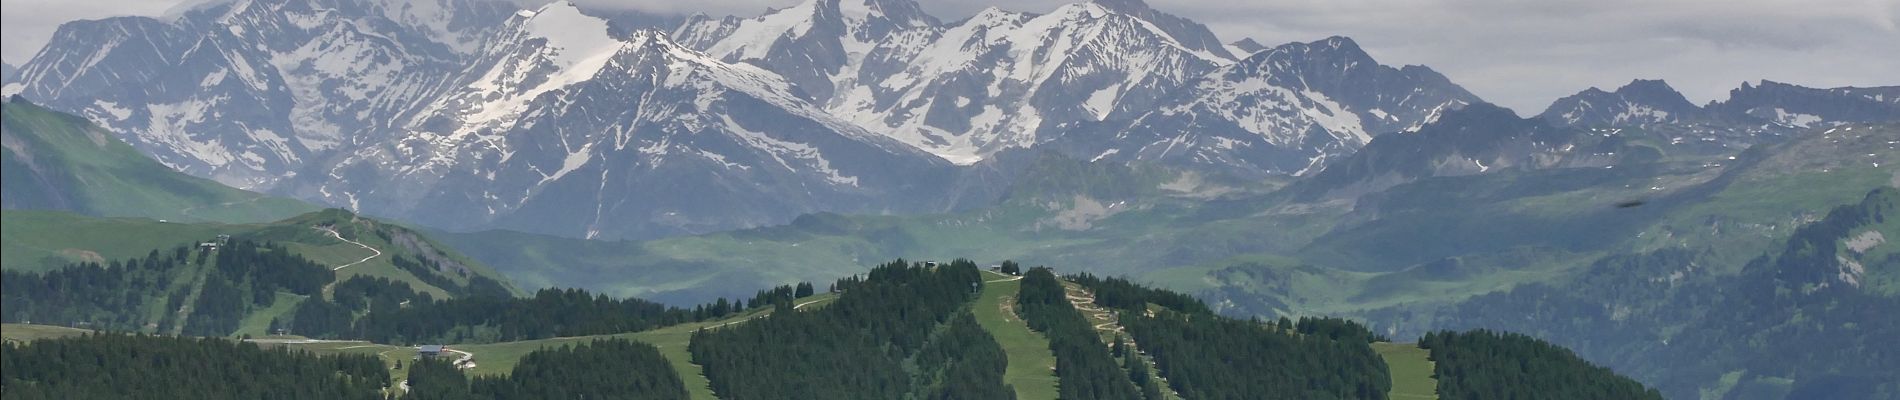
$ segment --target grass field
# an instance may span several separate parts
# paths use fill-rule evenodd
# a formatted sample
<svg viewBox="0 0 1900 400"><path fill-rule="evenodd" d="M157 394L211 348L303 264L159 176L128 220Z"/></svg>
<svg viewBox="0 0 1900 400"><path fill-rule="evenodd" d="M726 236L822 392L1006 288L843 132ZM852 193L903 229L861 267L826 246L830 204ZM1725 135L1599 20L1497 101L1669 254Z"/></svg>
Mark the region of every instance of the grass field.
<svg viewBox="0 0 1900 400"><path fill-rule="evenodd" d="M10 342L22 342L34 340L75 336L91 332L90 330L56 326L25 324L8 323L0 325L0 338Z"/></svg>
<svg viewBox="0 0 1900 400"><path fill-rule="evenodd" d="M234 335L250 335L254 337L259 337L270 335L269 328L270 323L273 319L288 314L307 297L285 292L277 292L271 307L249 314L240 322L239 329Z"/></svg>
<svg viewBox="0 0 1900 400"><path fill-rule="evenodd" d="M973 313L978 323L995 338L1005 351L1008 362L1004 377L1005 383L1012 385L1019 399L1055 399L1058 393L1058 381L1053 371L1055 360L1046 338L1039 333L1030 330L1020 318L1002 309L1006 302L1013 306L1014 297L1020 289L1021 280L998 281L1006 278L998 274L988 273L985 277L990 279L974 305Z"/></svg>
<svg viewBox="0 0 1900 400"><path fill-rule="evenodd" d="M0 125L4 125L8 151L0 152L0 164L5 164L5 181L9 208L46 209L68 209L91 215L143 217L181 221L259 222L279 219L317 209L307 203L245 191L176 171L154 160L118 139L116 135L83 119L22 102L8 102Z"/></svg>
<svg viewBox="0 0 1900 400"><path fill-rule="evenodd" d="M1436 399L1436 380L1432 378L1434 363L1428 359L1429 352L1412 344L1400 344L1382 342L1371 344L1375 351L1379 353L1389 367L1393 385L1388 398L1395 400L1426 399Z"/></svg>
<svg viewBox="0 0 1900 400"><path fill-rule="evenodd" d="M654 345L668 361L684 382L692 399L715 399L700 366L692 363L687 347L693 332L704 327L715 327L757 318L771 313L770 308L751 311L725 319L684 324L640 332L609 335L555 338L513 342L472 345L453 345L449 347L475 354L476 367L468 371L473 375L504 375L510 372L523 356L538 349L562 346L609 338L624 338ZM836 299L836 294L823 293L799 299L796 304L802 305L801 310L821 307Z"/></svg>

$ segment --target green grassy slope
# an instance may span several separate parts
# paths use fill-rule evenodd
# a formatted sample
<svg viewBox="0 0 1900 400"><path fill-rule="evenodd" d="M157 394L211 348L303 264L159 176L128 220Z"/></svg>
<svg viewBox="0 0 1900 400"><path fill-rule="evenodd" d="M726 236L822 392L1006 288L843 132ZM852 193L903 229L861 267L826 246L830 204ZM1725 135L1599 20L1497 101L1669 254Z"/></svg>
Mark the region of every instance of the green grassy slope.
<svg viewBox="0 0 1900 400"><path fill-rule="evenodd" d="M1008 361L1004 377L1006 383L1013 386L1018 399L1052 399L1058 396L1058 380L1054 373L1055 359L1046 338L1031 329L1010 310L1014 305L1014 297L1020 288L1020 280L991 273L985 273L988 279L982 292L973 305L973 313L977 322L990 333L1006 352Z"/></svg>
<svg viewBox="0 0 1900 400"><path fill-rule="evenodd" d="M414 230L355 215L346 211L330 209L269 223L242 224L162 222L139 218L96 218L62 212L13 210L0 212L0 226L4 226L4 235L0 235L0 267L10 270L45 271L79 261L106 261L144 255L155 249L168 249L177 245L210 240L221 234L241 238L279 243L312 260L327 266L349 266L339 271L339 281L357 275L383 277L405 282L438 298L450 297L446 291L425 282L412 273L396 268L390 258L400 255L411 259L431 257L451 266L438 274L457 285L466 284L470 276L485 276L506 283L507 279L487 266L462 255ZM323 231L319 227L333 228L342 239ZM358 242L374 251L341 239Z"/></svg>
<svg viewBox="0 0 1900 400"><path fill-rule="evenodd" d="M141 154L109 132L77 116L60 113L23 102L8 101L0 109L0 145L5 145L0 154L0 202L6 209L47 209L66 210L89 215L120 217L142 217L178 221L256 222L280 219L317 209L305 203L239 190L208 180L177 172Z"/></svg>
<svg viewBox="0 0 1900 400"><path fill-rule="evenodd" d="M1429 351L1410 344L1381 342L1371 344L1388 365L1393 385L1388 395L1391 400L1437 399L1436 389L1437 383L1434 377L1434 364L1429 359Z"/></svg>
<svg viewBox="0 0 1900 400"><path fill-rule="evenodd" d="M94 332L90 330L57 326L26 324L7 323L0 325L0 337L9 342L22 342L42 339L75 336Z"/></svg>

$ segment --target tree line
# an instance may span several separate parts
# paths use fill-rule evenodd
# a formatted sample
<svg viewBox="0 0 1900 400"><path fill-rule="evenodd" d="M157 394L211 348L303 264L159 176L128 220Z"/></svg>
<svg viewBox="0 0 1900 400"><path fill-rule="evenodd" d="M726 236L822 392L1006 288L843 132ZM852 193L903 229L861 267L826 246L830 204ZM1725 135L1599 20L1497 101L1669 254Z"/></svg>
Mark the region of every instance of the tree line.
<svg viewBox="0 0 1900 400"><path fill-rule="evenodd" d="M311 299L299 305L290 323L295 334L320 338L348 338L395 344L442 343L485 343L630 332L717 317L740 311L735 307L725 307L717 312L687 310L635 298L617 299L579 289L542 289L529 298L495 297L474 297L447 299L431 299L419 294L410 300L407 306L371 310L345 325L343 320L356 312L347 306ZM311 318L322 322L309 322L304 318Z"/></svg>
<svg viewBox="0 0 1900 400"><path fill-rule="evenodd" d="M685 385L676 372L653 345L615 338L586 342L571 346L539 349L524 356L508 375L468 377L459 369L444 360L426 359L413 363L408 373L409 390L401 399L410 400L585 399L680 400L689 398Z"/></svg>
<svg viewBox="0 0 1900 400"><path fill-rule="evenodd" d="M1163 311L1151 316L1123 312L1120 322L1155 362L1171 387L1185 397L1199 399L1247 399L1270 398L1327 399L1385 399L1391 386L1387 364L1369 347L1368 333L1330 335L1297 333L1256 322L1202 314L1194 315ZM1321 333L1333 331L1315 329L1321 326L1332 327L1345 325L1313 322L1319 319L1302 319L1302 325Z"/></svg>
<svg viewBox="0 0 1900 400"><path fill-rule="evenodd" d="M1199 299L1192 296L1175 292L1145 287L1122 278L1112 277L1101 278L1087 273L1068 275L1066 279L1088 289L1095 297L1094 304L1110 308L1135 311L1145 311L1150 303L1180 312L1194 314L1213 314L1212 309Z"/></svg>
<svg viewBox="0 0 1900 400"><path fill-rule="evenodd" d="M1429 350L1431 359L1436 363L1435 372L1438 393L1441 399L1496 399L1529 398L1558 400L1573 399L1662 399L1661 393L1626 377L1619 376L1607 368L1593 365L1575 356L1571 351L1522 334L1477 330L1468 332L1437 332L1425 334L1418 346Z"/></svg>
<svg viewBox="0 0 1900 400"><path fill-rule="evenodd" d="M372 355L313 355L308 352L260 348L257 344L217 338L189 338L105 333L0 345L0 393L7 399L33 400L42 399L78 400L91 399L284 399L288 400L379 399L390 378L382 362Z"/></svg>

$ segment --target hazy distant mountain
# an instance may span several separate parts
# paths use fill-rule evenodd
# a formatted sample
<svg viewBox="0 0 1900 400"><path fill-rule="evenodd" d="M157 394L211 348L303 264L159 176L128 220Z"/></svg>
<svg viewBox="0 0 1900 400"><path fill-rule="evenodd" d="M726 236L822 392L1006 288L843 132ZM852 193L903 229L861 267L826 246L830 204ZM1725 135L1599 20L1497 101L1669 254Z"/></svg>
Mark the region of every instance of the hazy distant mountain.
<svg viewBox="0 0 1900 400"><path fill-rule="evenodd" d="M1783 142L1809 128L1851 123L1900 121L1900 87L1814 89L1766 81L1759 86L1745 83L1725 100L1711 102L1705 106L1695 106L1664 82L1657 80L1635 80L1611 93L1592 88L1556 101L1538 117L1554 125L1600 130L1622 136L1645 137L1666 148L1671 155L1728 156L1754 145Z"/></svg>
<svg viewBox="0 0 1900 400"><path fill-rule="evenodd" d="M1733 118L1745 115L1779 125L1803 128L1850 122L1886 122L1900 120L1900 86L1873 87L1867 88L1848 87L1827 89L1810 88L1764 80L1757 85L1745 83L1739 88L1730 91L1729 100L1712 103L1706 107L1713 112Z"/></svg>
<svg viewBox="0 0 1900 400"><path fill-rule="evenodd" d="M1663 81L1638 79L1612 92L1606 92L1596 88L1591 88L1577 94L1557 100L1539 116L1545 120L1557 125L1595 127L1641 127L1663 124L1706 120L1710 117L1704 110L1689 101Z"/></svg>

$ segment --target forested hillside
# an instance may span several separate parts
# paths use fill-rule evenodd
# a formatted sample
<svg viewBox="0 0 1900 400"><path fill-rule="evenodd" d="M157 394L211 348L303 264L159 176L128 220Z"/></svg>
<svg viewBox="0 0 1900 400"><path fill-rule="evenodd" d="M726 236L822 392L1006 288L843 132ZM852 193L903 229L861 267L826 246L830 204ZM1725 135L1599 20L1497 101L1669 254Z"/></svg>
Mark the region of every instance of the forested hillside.
<svg viewBox="0 0 1900 400"><path fill-rule="evenodd" d="M0 345L0 395L7 399L34 400L199 399L208 400L269 399L350 400L379 400L390 377L382 362L372 356L356 355L319 356L301 352L261 349L257 345L213 338L205 339L115 334L96 334L75 337L37 340L23 345L9 341Z"/></svg>
<svg viewBox="0 0 1900 400"><path fill-rule="evenodd" d="M278 367L250 367L263 383L325 373L320 388L298 383L262 393L269 398L305 398L293 391L324 391L317 398L491 399L586 398L681 399L695 391L684 382L708 383L711 395L726 399L825 399L842 398L1017 399L1004 374L1050 374L1054 395L1067 399L1385 399L1393 386L1387 364L1368 344L1386 339L1351 321L1333 318L1242 320L1215 315L1195 298L1118 279L1076 275L1066 280L1039 266L1016 278L1001 272L982 273L967 259L939 265L897 260L829 285L835 301L800 300L833 296L815 293L816 285L798 284L759 291L754 297L683 309L632 299L615 299L575 289L541 291L529 299L487 295L440 300L395 281L360 276L327 286L306 272L331 272L276 247L238 242L210 254L183 249L109 267L78 266L45 275L9 273L7 284L39 287L115 271L130 278L121 287L148 285L149 272L200 265L193 254L206 254L205 267L272 264L274 272L236 269L204 276L231 291L224 301L200 301L199 312L214 312L228 302L243 310L262 306L254 290L308 294L293 314L271 324L305 336L371 340L311 349L338 356L317 357L279 349L266 351L227 339L196 340L106 335L7 343L7 398L118 398L123 392L86 390L87 385L149 385L142 380L185 373L174 362L146 365L83 355L135 345L212 354L232 352L272 357ZM1445 334L1427 337L1442 393L1521 394L1526 387L1605 394L1653 393L1639 384L1579 360L1568 351L1518 334L1494 338ZM20 314L88 317L115 331L130 324L112 310L122 299L108 298L68 308L7 300ZM1002 318L974 313L978 293L1000 282L1016 300L1002 305ZM376 344L454 343L466 358L408 360L413 349ZM1042 343L1053 357L1047 371L1010 370L1017 357L1035 359L1040 351L1006 352L1003 340L1020 349L1021 343ZM39 362L98 363L91 374L26 372ZM732 316L736 318L677 332L678 341L633 332ZM255 387L186 390L200 398L255 398ZM224 318L186 323L185 332L223 329ZM476 374L471 351L481 353L480 363L502 363L503 369ZM995 324L1020 324L1004 338Z"/></svg>
<svg viewBox="0 0 1900 400"><path fill-rule="evenodd" d="M1567 350L1524 335L1479 330L1465 333L1443 332L1427 334L1418 345L1429 350L1431 359L1435 362L1440 399L1596 399L1661 400L1661 394L1633 380L1619 376L1605 368L1589 364Z"/></svg>
<svg viewBox="0 0 1900 400"><path fill-rule="evenodd" d="M1145 398L1159 400L1159 390L1151 390L1146 393L1134 383L1139 379L1144 387L1155 385L1144 376L1136 377L1122 369L1090 324L1070 303L1058 278L1048 268L1033 268L1025 273L1017 304L1024 319L1032 329L1042 333L1048 338L1057 362L1056 372L1059 379L1062 398L1113 399L1130 399Z"/></svg>
<svg viewBox="0 0 1900 400"><path fill-rule="evenodd" d="M30 322L105 330L180 333L197 336L221 336L235 333L244 317L276 306L281 293L302 297L316 296L335 277L332 270L292 253L280 245L232 239L219 248L178 246L164 253L154 250L144 258L111 261L107 264L81 263L43 273L4 271L4 282L0 282L0 296L6 300L0 307L0 319L10 322Z"/></svg>
<svg viewBox="0 0 1900 400"><path fill-rule="evenodd" d="M843 293L838 300L818 310L798 311L791 304L779 303L773 315L756 321L695 332L690 347L694 363L702 365L715 393L725 399L951 398L991 399L1015 397L1002 380L1004 353L987 332L976 327L966 305L980 289L982 279L974 264L961 260L937 267L897 261L873 268L864 278L847 278L834 284Z"/></svg>
<svg viewBox="0 0 1900 400"><path fill-rule="evenodd" d="M1329 335L1273 329L1261 323L1204 315L1194 316L1170 312L1161 312L1152 317L1123 313L1121 321L1133 338L1154 360L1173 388L1189 399L1253 399L1266 398L1307 399L1385 399L1391 385L1387 366L1369 346L1369 335Z"/></svg>

